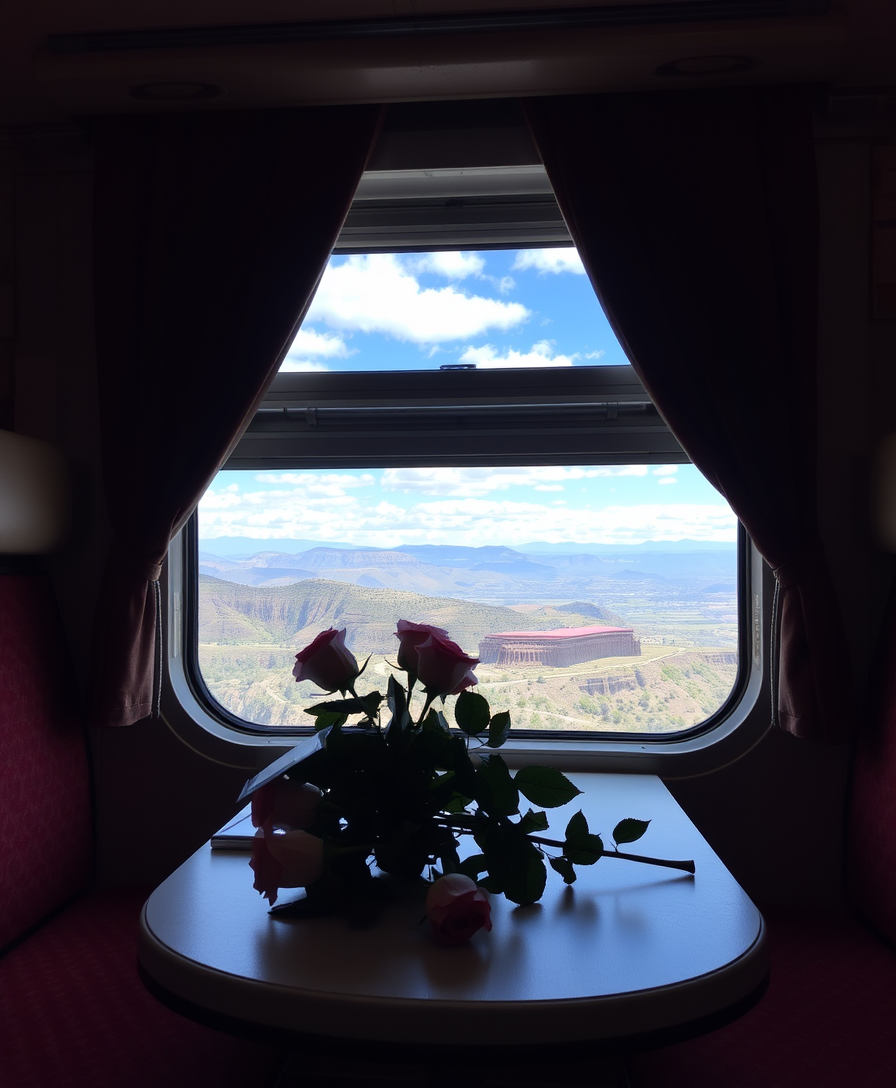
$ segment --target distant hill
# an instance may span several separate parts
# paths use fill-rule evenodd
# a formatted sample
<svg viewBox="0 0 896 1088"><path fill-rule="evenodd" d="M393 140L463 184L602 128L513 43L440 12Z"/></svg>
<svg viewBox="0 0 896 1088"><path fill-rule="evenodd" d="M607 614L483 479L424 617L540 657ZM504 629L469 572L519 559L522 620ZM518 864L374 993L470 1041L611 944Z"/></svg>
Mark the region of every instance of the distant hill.
<svg viewBox="0 0 896 1088"><path fill-rule="evenodd" d="M556 612L564 615L569 614L585 617L591 620L596 620L601 624L613 626L629 626L621 615L603 607L585 602L578 601L565 605L556 606ZM566 623L557 625L562 627Z"/></svg>
<svg viewBox="0 0 896 1088"><path fill-rule="evenodd" d="M418 545L389 549L318 546L297 554L264 551L244 558L214 556L203 550L200 554L200 573L247 585L275 586L317 577L364 586L450 597L468 597L512 604L543 599L571 599L600 595L600 580L617 578L621 572L636 572L638 579L672 579L695 583L688 588L700 592L705 584L732 577L735 547L689 551L680 549L647 551L643 547L609 550L599 555L584 551L529 554L503 546L471 547L451 545Z"/></svg>
<svg viewBox="0 0 896 1088"><path fill-rule="evenodd" d="M313 578L287 586L265 587L246 586L200 574L199 583L199 642L203 643L295 646L299 649L321 631L331 626L347 628L347 644L370 652L394 654L397 644L394 634L397 621L402 618L443 627L468 653L477 653L479 640L487 633L519 627L519 613L505 607ZM586 626L594 616L545 607L526 614L527 629L547 630L563 626Z"/></svg>

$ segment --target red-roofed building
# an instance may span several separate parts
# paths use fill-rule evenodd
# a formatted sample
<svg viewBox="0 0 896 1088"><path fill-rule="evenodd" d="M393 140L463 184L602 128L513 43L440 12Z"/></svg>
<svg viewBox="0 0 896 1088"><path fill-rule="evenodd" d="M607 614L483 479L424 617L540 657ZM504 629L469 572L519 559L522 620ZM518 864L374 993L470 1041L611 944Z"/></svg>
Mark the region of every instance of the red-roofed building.
<svg viewBox="0 0 896 1088"><path fill-rule="evenodd" d="M510 666L517 665L542 665L552 667L570 666L606 657L641 656L640 641L635 636L632 628L600 626L562 628L546 631L513 631L486 635L479 643L479 655L481 663Z"/></svg>

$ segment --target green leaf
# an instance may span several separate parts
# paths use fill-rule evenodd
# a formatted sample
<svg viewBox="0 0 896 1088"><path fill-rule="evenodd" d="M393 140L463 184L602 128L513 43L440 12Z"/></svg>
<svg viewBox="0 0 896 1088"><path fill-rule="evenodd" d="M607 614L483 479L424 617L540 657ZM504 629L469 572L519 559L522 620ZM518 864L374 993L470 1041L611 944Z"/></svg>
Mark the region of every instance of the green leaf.
<svg viewBox="0 0 896 1088"><path fill-rule="evenodd" d="M523 767L516 775L514 780L519 791L530 801L544 808L552 808L559 807L567 803L582 792L560 772L552 768L538 767Z"/></svg>
<svg viewBox="0 0 896 1088"><path fill-rule="evenodd" d="M580 810L570 820L567 826L564 847L564 854L568 861L574 864L588 865L596 863L603 854L603 844L600 837L589 832L587 822L583 814Z"/></svg>
<svg viewBox="0 0 896 1088"><path fill-rule="evenodd" d="M503 759L495 754L482 757L481 765L476 771L476 780L477 788L474 797L481 807L492 816L509 816L519 812L519 792Z"/></svg>
<svg viewBox="0 0 896 1088"><path fill-rule="evenodd" d="M442 769L455 771L456 789L462 794L470 798L474 797L476 788L476 769L467 750L464 738L455 734L449 737L449 742L442 750L440 754L440 761L436 766Z"/></svg>
<svg viewBox="0 0 896 1088"><path fill-rule="evenodd" d="M587 821L582 811L580 810L572 816L567 825L565 834L567 839L574 838L578 838L588 834L589 832Z"/></svg>
<svg viewBox="0 0 896 1088"><path fill-rule="evenodd" d="M504 896L519 905L528 905L537 901L542 897L546 885L547 873L543 860L537 852L533 852L526 860L525 865L512 866L504 882Z"/></svg>
<svg viewBox="0 0 896 1088"><path fill-rule="evenodd" d="M489 723L488 730L488 739L485 744L491 748L497 748L502 746L508 738L511 730L511 722L510 713L503 711L492 716Z"/></svg>
<svg viewBox="0 0 896 1088"><path fill-rule="evenodd" d="M408 758L416 765L430 773L446 761L446 752L450 743L450 737L442 714L434 709L431 709L419 730L410 730L406 733Z"/></svg>
<svg viewBox="0 0 896 1088"><path fill-rule="evenodd" d="M563 879L565 884L570 885L576 881L577 877L572 864L566 857L552 858L548 859L551 866Z"/></svg>
<svg viewBox="0 0 896 1088"><path fill-rule="evenodd" d="M449 800L443 806L443 811L450 814L459 814L465 811L467 807L471 802L471 799L456 791ZM454 771L449 773L456 776Z"/></svg>
<svg viewBox="0 0 896 1088"><path fill-rule="evenodd" d="M454 709L454 714L456 722L461 731L470 736L476 736L489 728L490 712L488 701L480 694L465 689L458 697Z"/></svg>
<svg viewBox="0 0 896 1088"><path fill-rule="evenodd" d="M489 890L501 892L514 903L525 905L537 901L543 893L546 881L546 869L538 851L525 835L520 832L518 826L509 821L499 820L489 820L474 828L474 838L485 856L488 870L488 879L480 883Z"/></svg>
<svg viewBox="0 0 896 1088"><path fill-rule="evenodd" d="M455 775L454 771L448 771L440 774L436 774L434 778L432 778L428 784L428 789L433 790L445 786L454 779Z"/></svg>
<svg viewBox="0 0 896 1088"><path fill-rule="evenodd" d="M410 726L411 720L407 704L407 695L404 689L397 681L394 675L389 678L387 690L387 703L392 716L386 732L389 743L395 743L406 731Z"/></svg>
<svg viewBox="0 0 896 1088"><path fill-rule="evenodd" d="M449 725L443 712L431 707L422 725L423 730L438 730L447 734L449 731Z"/></svg>
<svg viewBox="0 0 896 1088"><path fill-rule="evenodd" d="M367 713L367 706L364 700L356 698L330 700L304 709L305 713L316 717L330 713L337 713L343 715L354 713ZM377 696L377 706L380 699L378 693L371 693Z"/></svg>
<svg viewBox="0 0 896 1088"><path fill-rule="evenodd" d="M522 817L518 824L519 828L527 835L533 832L548 830L549 825L547 815L543 812L529 809L526 814Z"/></svg>
<svg viewBox="0 0 896 1088"><path fill-rule="evenodd" d="M630 818L619 821L613 831L613 839L617 845L635 842L643 836L647 829L651 821L646 821Z"/></svg>
<svg viewBox="0 0 896 1088"><path fill-rule="evenodd" d="M456 870L476 881L481 873L487 871L488 867L484 854L479 853L466 858L460 862Z"/></svg>
<svg viewBox="0 0 896 1088"><path fill-rule="evenodd" d="M315 718L314 727L315 731L321 731L329 728L333 726L342 726L347 720L347 715L336 712L328 711L317 714Z"/></svg>
<svg viewBox="0 0 896 1088"><path fill-rule="evenodd" d="M597 835L589 834L581 839L573 840L567 840L564 847L565 856L574 864L583 865L595 864L603 854L604 850L601 838Z"/></svg>

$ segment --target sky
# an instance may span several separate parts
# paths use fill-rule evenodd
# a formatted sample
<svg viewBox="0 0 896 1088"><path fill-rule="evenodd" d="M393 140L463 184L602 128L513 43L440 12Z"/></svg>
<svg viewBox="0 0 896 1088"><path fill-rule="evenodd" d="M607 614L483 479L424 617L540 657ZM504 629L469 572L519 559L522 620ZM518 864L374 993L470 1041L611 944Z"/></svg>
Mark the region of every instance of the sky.
<svg viewBox="0 0 896 1088"><path fill-rule="evenodd" d="M727 505L691 465L573 466L498 468L451 467L289 472L221 472L199 507L200 548L215 553L215 537L249 537L259 540L259 550L288 550L288 540L316 540L370 547L392 548L412 544L500 545L514 547L530 542L628 544L657 540L735 541L736 521Z"/></svg>
<svg viewBox="0 0 896 1088"><path fill-rule="evenodd" d="M603 313L574 247L556 249L335 256L330 260L308 314L282 366L281 371L431 370L446 364L475 363L479 368L624 364L628 362Z"/></svg>
<svg viewBox="0 0 896 1088"><path fill-rule="evenodd" d="M682 540L735 541L736 520L725 502L691 465L459 467L220 473L199 507L200 547L214 553L216 537L247 537L259 540L259 550L289 550L289 540L315 540L388 548L409 544L519 545L533 541L620 544ZM587 366L628 363L603 313L574 248L559 249L333 257L281 371L419 370L472 361L479 368Z"/></svg>

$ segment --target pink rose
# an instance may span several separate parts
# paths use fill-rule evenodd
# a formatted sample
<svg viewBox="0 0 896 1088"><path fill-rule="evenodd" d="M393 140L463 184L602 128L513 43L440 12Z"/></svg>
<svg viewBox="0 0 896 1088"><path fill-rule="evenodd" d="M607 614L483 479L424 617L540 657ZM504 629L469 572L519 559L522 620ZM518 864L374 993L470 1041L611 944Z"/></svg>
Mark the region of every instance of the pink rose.
<svg viewBox="0 0 896 1088"><path fill-rule="evenodd" d="M254 886L273 906L280 888L304 887L315 882L321 876L323 869L323 843L320 838L301 830L293 830L277 833L269 821L263 829L256 833L250 865L255 873Z"/></svg>
<svg viewBox="0 0 896 1088"><path fill-rule="evenodd" d="M351 689L353 682L360 673L355 656L345 647L345 629L338 630L331 628L319 634L305 649L297 654L293 674L297 681L309 680L328 692L339 690L343 693Z"/></svg>
<svg viewBox="0 0 896 1088"><path fill-rule="evenodd" d="M254 827L262 827L270 818L275 826L290 829L307 829L313 822L322 797L322 792L315 786L282 776L253 792L251 800L251 818Z"/></svg>
<svg viewBox="0 0 896 1088"><path fill-rule="evenodd" d="M283 871L283 866L269 851L262 831L258 831L253 841L252 848L252 854L249 864L255 874L254 888L273 905L276 901L278 893L280 877Z"/></svg>
<svg viewBox="0 0 896 1088"><path fill-rule="evenodd" d="M458 945L466 942L481 928L491 931L490 906L487 894L470 878L461 874L448 874L436 880L429 888L426 899L426 913L437 941L445 945Z"/></svg>
<svg viewBox="0 0 896 1088"><path fill-rule="evenodd" d="M479 663L478 659L466 655L456 643L433 632L428 639L417 646L417 676L429 695L455 695L478 682L472 670Z"/></svg>
<svg viewBox="0 0 896 1088"><path fill-rule="evenodd" d="M256 828L261 828L274 813L275 783L272 781L257 789L251 794L251 824Z"/></svg>
<svg viewBox="0 0 896 1088"><path fill-rule="evenodd" d="M419 673L417 648L433 634L445 639L449 638L446 630L426 624L419 624L404 620L398 620L396 636L399 640L398 664L400 668L416 677Z"/></svg>

